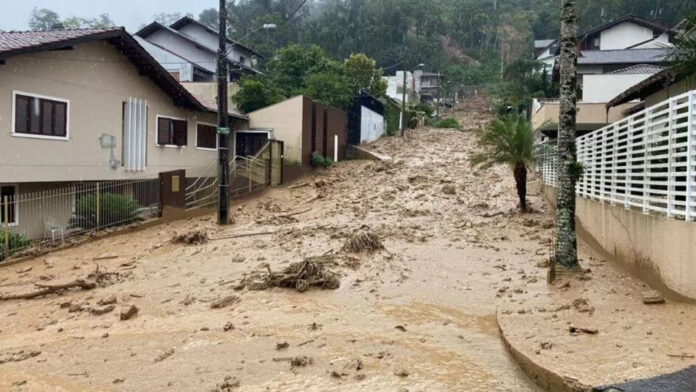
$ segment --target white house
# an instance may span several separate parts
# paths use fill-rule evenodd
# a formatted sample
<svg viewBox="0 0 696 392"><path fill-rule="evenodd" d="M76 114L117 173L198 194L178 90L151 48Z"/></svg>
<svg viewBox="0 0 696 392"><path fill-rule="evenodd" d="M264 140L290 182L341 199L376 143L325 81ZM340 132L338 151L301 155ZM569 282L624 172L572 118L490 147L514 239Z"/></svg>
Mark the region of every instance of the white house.
<svg viewBox="0 0 696 392"><path fill-rule="evenodd" d="M214 81L217 66L216 55L218 47L218 32L200 23L189 17L184 17L167 27L157 22L151 23L136 33L142 46L168 71L181 82L210 82ZM228 39L229 78L234 79L245 73L260 73L254 68L255 58L260 56L257 52L235 41Z"/></svg>
<svg viewBox="0 0 696 392"><path fill-rule="evenodd" d="M672 39L675 33L672 29L629 15L593 29L577 36L579 53L577 65L578 81L581 91L579 98L578 131L585 132L599 129L615 119L621 118L621 112L631 107L632 103L626 103L621 107L615 107L608 113L603 106L619 93L661 71L667 63ZM531 118L533 125L548 133L554 133L557 128L559 103L555 100L535 100L532 109ZM551 41L545 40L535 41L535 58L556 74L558 73L559 39Z"/></svg>
<svg viewBox="0 0 696 392"><path fill-rule="evenodd" d="M404 71L397 71L395 76L387 76L383 77L387 82L387 96L399 102L403 100ZM406 104L415 103L419 101L418 93L416 91L416 84L414 76L412 72L408 71L406 73Z"/></svg>

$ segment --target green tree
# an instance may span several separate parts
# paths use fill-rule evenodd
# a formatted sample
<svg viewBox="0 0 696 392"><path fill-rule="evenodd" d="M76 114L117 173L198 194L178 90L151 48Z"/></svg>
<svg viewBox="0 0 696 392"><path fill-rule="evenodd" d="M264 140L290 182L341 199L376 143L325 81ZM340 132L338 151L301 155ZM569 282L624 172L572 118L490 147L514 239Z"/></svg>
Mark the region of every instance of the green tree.
<svg viewBox="0 0 696 392"><path fill-rule="evenodd" d="M353 92L357 93L362 90L367 92L376 97L382 97L386 95L387 86L387 82L383 79L381 70L377 69L375 60L368 57L364 54L352 54L349 58L345 60L344 66L347 79Z"/></svg>
<svg viewBox="0 0 696 392"><path fill-rule="evenodd" d="M189 17L194 18L193 14L189 13L185 14L185 15L179 12L169 13L164 12L155 15L151 18L155 21L163 25L168 26L172 24L185 16Z"/></svg>
<svg viewBox="0 0 696 392"><path fill-rule="evenodd" d="M676 39L675 46L670 56L670 63L675 72L688 75L696 75L696 13L687 19L684 28L684 32Z"/></svg>
<svg viewBox="0 0 696 392"><path fill-rule="evenodd" d="M29 26L31 30L44 30L63 29L64 27L61 21L59 16L56 12L49 9L41 8L42 9L34 8L32 11L31 16L29 22Z"/></svg>
<svg viewBox="0 0 696 392"><path fill-rule="evenodd" d="M70 17L65 19L62 23L65 28L83 28L102 29L106 29L113 28L115 25L108 14L104 13L98 17L94 18Z"/></svg>
<svg viewBox="0 0 696 392"><path fill-rule="evenodd" d="M530 123L521 117L514 115L508 115L492 121L487 127L477 131L478 145L483 151L472 158L472 165L482 168L488 168L497 164L505 164L511 167L514 176L521 212L527 212L526 191L528 169L532 168L536 161L535 147L536 135Z"/></svg>
<svg viewBox="0 0 696 392"><path fill-rule="evenodd" d="M275 88L263 77L242 77L239 81L239 91L232 98L239 109L246 113L248 113L279 102L284 98L279 91Z"/></svg>
<svg viewBox="0 0 696 392"><path fill-rule="evenodd" d="M577 17L575 5L575 0L563 0L561 13L560 64L560 107L557 148L558 158L558 179L556 219L556 238L555 261L568 268L577 268L578 264L575 213L575 185L581 173L581 167L577 161L576 148L577 84Z"/></svg>
<svg viewBox="0 0 696 392"><path fill-rule="evenodd" d="M218 30L219 24L219 14L218 10L214 8L210 8L202 11L199 15L198 20L200 23L206 26L215 30Z"/></svg>

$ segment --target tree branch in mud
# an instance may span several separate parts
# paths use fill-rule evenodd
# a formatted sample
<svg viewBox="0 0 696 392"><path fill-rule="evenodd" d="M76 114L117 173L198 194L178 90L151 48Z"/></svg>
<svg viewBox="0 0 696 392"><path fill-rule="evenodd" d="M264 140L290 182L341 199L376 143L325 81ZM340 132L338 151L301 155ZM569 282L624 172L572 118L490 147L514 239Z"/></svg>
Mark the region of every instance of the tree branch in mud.
<svg viewBox="0 0 696 392"><path fill-rule="evenodd" d="M111 275L119 275L116 273L100 272L98 264L94 272L90 273L86 279L77 279L69 283L54 285L50 285L37 283L33 283L33 285L40 290L28 293L5 295L0 295L0 301L4 301L26 299L32 299L41 297L52 294L62 294L66 291L73 289L90 290L105 285Z"/></svg>

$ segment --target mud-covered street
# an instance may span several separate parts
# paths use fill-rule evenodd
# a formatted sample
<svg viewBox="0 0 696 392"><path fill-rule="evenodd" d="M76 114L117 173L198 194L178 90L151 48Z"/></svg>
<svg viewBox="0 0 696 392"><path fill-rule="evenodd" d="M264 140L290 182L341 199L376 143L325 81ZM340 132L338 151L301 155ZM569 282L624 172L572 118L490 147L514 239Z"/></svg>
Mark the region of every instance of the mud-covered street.
<svg viewBox="0 0 696 392"><path fill-rule="evenodd" d="M513 278L527 286L546 285L545 270L536 265L547 258L553 229L550 211L537 193L529 196L533 213L519 214L513 180L506 166L478 172L469 165L476 144L470 129L488 121L481 101L457 112L465 131L418 129L402 137L386 137L368 148L391 157L391 161L348 161L284 187L271 189L258 198L233 205L235 225L219 228L212 214L103 239L2 269L0 291L3 295L32 292L34 283L59 284L86 277L97 269L107 276L97 288L38 298L0 302L0 390L44 391L537 391L510 357L501 342L495 316L502 285ZM302 293L292 288L265 288L252 278L313 256L324 256L327 269L340 274L340 288L335 290L314 288ZM357 232L376 234L386 248L372 253L346 251L343 244ZM173 236L200 230L210 238L206 243L171 243ZM138 314L125 314L132 305Z"/></svg>

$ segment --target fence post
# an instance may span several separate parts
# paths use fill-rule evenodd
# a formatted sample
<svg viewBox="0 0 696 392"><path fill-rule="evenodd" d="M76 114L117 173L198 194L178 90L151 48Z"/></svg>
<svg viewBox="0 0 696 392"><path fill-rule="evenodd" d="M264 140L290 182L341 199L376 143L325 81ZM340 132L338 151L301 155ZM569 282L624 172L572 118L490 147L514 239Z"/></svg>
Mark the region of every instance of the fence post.
<svg viewBox="0 0 696 392"><path fill-rule="evenodd" d="M685 208L685 221L693 221L694 219L692 211L693 205L693 199L694 195L693 190L694 185L693 180L694 173L693 168L694 163L693 158L693 144L694 122L696 119L696 111L694 110L696 92L690 91L688 99L688 109L687 113L688 118L687 133L687 170L686 172L687 176Z"/></svg>
<svg viewBox="0 0 696 392"><path fill-rule="evenodd" d="M100 227L100 204L101 200L100 193L100 184L98 181L96 184L96 198L95 196L96 202L96 208L95 212L96 218L96 229L98 230Z"/></svg>
<svg viewBox="0 0 696 392"><path fill-rule="evenodd" d="M253 191L252 190L252 170L251 166L252 162L251 159L247 161L247 171L249 186L249 192Z"/></svg>
<svg viewBox="0 0 696 392"><path fill-rule="evenodd" d="M673 131L675 130L676 120L676 102L674 98L671 98L669 102L668 118L669 118L667 125L668 144L667 159L667 177L668 175L667 184L667 217L670 218L674 216L673 212L674 208L674 197L675 199L672 171L673 160L672 145Z"/></svg>
<svg viewBox="0 0 696 392"><path fill-rule="evenodd" d="M629 209L630 207L630 197L632 186L632 166L633 142L634 122L634 118L635 117L631 116L628 121L627 145L626 160L627 160L626 165L625 191L624 194L624 208Z"/></svg>
<svg viewBox="0 0 696 392"><path fill-rule="evenodd" d="M4 222L5 234L4 238L5 246L4 250L5 256L5 260L9 259L10 255L10 247L9 224L9 199L7 195L3 197Z"/></svg>
<svg viewBox="0 0 696 392"><path fill-rule="evenodd" d="M650 192L649 179L650 178L648 165L649 157L648 159L649 153L648 133L650 128L652 112L652 108L648 108L645 113L643 132L643 160L643 179L642 184L643 188L642 197L642 209L644 214L647 214L649 210L649 202L648 200Z"/></svg>

